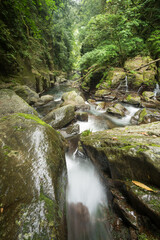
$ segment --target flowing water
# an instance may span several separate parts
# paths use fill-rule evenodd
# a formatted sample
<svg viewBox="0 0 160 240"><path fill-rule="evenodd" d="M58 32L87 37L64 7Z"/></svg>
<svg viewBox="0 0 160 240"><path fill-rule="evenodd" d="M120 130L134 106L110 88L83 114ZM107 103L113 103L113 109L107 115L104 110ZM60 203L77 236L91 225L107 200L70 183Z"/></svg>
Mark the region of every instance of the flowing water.
<svg viewBox="0 0 160 240"><path fill-rule="evenodd" d="M82 154L77 154L77 150L74 145L74 150L66 154L66 159L68 174L67 200L67 214L68 236L68 240L112 240L112 237L109 231L107 224L106 215L108 206L106 193L107 191L103 185L95 168L90 159ZM106 110L98 110L96 105L90 103L90 109L88 112L89 117L88 122L77 122L80 126L80 133L85 130L89 130L93 132L99 131L118 126L124 126L130 124L130 118L140 109L127 105L125 105L128 111L128 115L122 118L111 117L110 115L106 114ZM62 94L66 91L70 91L74 89L69 88L64 85L61 85L55 88L46 93L54 95L55 102L60 102Z"/></svg>

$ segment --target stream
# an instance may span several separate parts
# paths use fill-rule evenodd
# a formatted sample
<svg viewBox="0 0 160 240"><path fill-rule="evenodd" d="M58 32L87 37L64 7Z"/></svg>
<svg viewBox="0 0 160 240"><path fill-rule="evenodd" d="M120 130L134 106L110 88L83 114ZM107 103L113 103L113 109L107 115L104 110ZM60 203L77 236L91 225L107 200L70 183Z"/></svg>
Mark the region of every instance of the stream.
<svg viewBox="0 0 160 240"><path fill-rule="evenodd" d="M75 137L72 137L69 141L71 146L69 151L66 155L66 159L68 175L68 183L66 199L67 199L67 214L68 236L68 240L111 240L113 239L106 223L107 216L106 215L106 210L108 206L107 195L107 190L100 179L99 175L96 169L88 157L84 156L81 152L78 151L76 141L74 141ZM130 124L130 118L140 109L129 105L125 105L128 111L128 115L122 118L113 117L105 113L105 110L99 110L95 104L90 104L90 109L88 112L88 122L77 121L76 124L78 123L80 127L80 133L86 130L89 130L93 132L100 131L111 128L119 126L125 126ZM44 94L54 95L54 103L46 105L48 107L37 109L42 116L43 116L52 108L57 106L61 101L62 94L67 91L76 90L64 84L55 87ZM89 104L87 101L86 104Z"/></svg>

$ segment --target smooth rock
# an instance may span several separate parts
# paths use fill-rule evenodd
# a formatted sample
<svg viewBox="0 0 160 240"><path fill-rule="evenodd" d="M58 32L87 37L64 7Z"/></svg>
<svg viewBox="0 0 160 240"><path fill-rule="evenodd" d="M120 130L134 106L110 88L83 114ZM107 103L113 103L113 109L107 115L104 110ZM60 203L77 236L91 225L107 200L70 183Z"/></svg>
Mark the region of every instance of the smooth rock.
<svg viewBox="0 0 160 240"><path fill-rule="evenodd" d="M61 107L53 110L44 117L43 120L44 121L48 123L54 128L59 129L64 127L68 124L74 119L75 115L75 107L72 105L67 105L62 107Z"/></svg>
<svg viewBox="0 0 160 240"><path fill-rule="evenodd" d="M85 103L84 99L74 91L70 91L72 92L67 92L62 95L62 99L64 102L63 101L63 106L66 105L71 104L75 106L76 105L84 105Z"/></svg>
<svg viewBox="0 0 160 240"><path fill-rule="evenodd" d="M0 227L0 239L2 240L21 239L19 240L30 239L49 240L53 238L58 239L65 239L65 229L64 225L65 221L65 198L66 176L66 168L62 136L51 127L34 115L22 114L14 114L0 119L0 200Z"/></svg>
<svg viewBox="0 0 160 240"><path fill-rule="evenodd" d="M16 93L19 96L23 99L29 104L33 104L38 101L39 97L39 96L35 91L31 90L28 86L24 85L17 85L19 86L15 86L13 89Z"/></svg>
<svg viewBox="0 0 160 240"><path fill-rule="evenodd" d="M15 113L24 113L37 115L39 114L20 97L13 91L8 89L2 89L4 90L0 90L0 117L8 115Z"/></svg>

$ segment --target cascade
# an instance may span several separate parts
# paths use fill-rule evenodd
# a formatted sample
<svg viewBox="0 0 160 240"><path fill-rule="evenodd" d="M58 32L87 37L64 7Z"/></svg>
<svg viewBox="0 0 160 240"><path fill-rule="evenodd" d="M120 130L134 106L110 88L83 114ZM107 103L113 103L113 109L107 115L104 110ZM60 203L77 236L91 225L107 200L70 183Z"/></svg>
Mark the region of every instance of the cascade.
<svg viewBox="0 0 160 240"><path fill-rule="evenodd" d="M158 83L156 83L156 88L154 90L154 98L156 98L158 92L159 94L160 92L160 87Z"/></svg>
<svg viewBox="0 0 160 240"><path fill-rule="evenodd" d="M122 81L118 87L117 90L122 90L126 92L128 92L128 79L127 75L123 81L122 79Z"/></svg>

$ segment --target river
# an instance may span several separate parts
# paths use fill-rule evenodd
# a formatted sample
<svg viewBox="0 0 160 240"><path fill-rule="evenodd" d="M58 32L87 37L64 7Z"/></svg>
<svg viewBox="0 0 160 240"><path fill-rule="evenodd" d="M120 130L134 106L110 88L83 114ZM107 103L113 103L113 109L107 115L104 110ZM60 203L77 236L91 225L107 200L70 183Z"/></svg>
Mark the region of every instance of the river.
<svg viewBox="0 0 160 240"><path fill-rule="evenodd" d="M77 142L74 137L69 139L70 143L70 149L66 155L66 159L68 175L68 184L66 193L67 207L67 216L68 236L68 240L111 240L113 239L110 232L109 227L107 223L107 213L106 209L108 208L107 190L104 186L96 169L92 163L89 158L82 153L78 151L77 146ZM75 123L80 125L80 134L85 130L89 130L93 132L99 131L118 126L122 126L129 125L131 117L136 113L139 109L133 106L125 105L128 111L128 115L122 118L112 117L106 114L105 110L100 109L99 110L95 104L90 104L87 102L85 103L90 105L90 110L88 110L88 122L83 122L79 121ZM42 116L43 116L51 109L61 102L61 97L64 92L74 90L74 89L64 84L55 87L44 94L49 94L54 95L54 103L48 105L44 108L37 109Z"/></svg>

